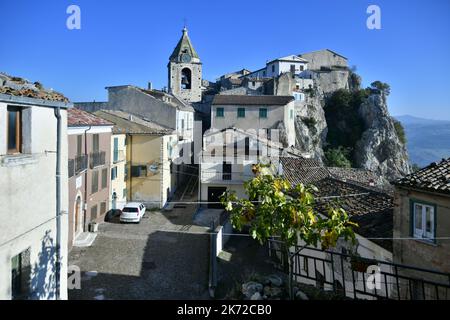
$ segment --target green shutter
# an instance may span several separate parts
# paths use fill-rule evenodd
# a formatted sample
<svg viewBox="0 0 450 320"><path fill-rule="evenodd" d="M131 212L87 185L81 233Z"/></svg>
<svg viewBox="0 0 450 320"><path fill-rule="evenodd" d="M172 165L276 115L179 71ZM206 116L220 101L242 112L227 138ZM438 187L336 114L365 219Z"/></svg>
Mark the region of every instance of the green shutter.
<svg viewBox="0 0 450 320"><path fill-rule="evenodd" d="M245 116L245 108L238 108L237 113L238 118L244 118Z"/></svg>

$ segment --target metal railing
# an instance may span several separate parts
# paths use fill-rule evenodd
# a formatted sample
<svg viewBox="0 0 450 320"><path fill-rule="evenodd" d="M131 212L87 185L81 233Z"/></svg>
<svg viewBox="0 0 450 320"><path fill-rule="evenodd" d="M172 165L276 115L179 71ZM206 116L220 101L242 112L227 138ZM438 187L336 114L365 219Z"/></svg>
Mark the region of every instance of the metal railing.
<svg viewBox="0 0 450 320"><path fill-rule="evenodd" d="M87 155L80 155L76 157L75 157L74 161L75 167L75 174L78 174L87 169L88 159Z"/></svg>
<svg viewBox="0 0 450 320"><path fill-rule="evenodd" d="M113 153L113 162L114 164L125 161L126 159L125 153L124 150L114 150Z"/></svg>
<svg viewBox="0 0 450 320"><path fill-rule="evenodd" d="M68 164L69 178L75 175L77 175L87 169L87 165L88 161L87 155L81 155L79 156L74 157L76 158L70 159L68 160Z"/></svg>
<svg viewBox="0 0 450 320"><path fill-rule="evenodd" d="M202 182L219 182L223 181L232 182L243 182L248 179L244 172L221 172L223 171L207 172L203 171L201 174L201 178Z"/></svg>
<svg viewBox="0 0 450 320"><path fill-rule="evenodd" d="M91 169L100 166L105 165L106 161L105 162L106 156L106 152L102 151L98 151L100 152L94 152L90 153L89 161L90 167Z"/></svg>
<svg viewBox="0 0 450 320"><path fill-rule="evenodd" d="M277 268L289 274L289 278L291 285L295 282L312 285L325 292L331 292L352 299L385 299L408 300L450 300L450 274L416 267L361 257L329 250L322 250L312 247L295 246L287 252L281 242L271 239L268 243L269 255L276 263Z"/></svg>

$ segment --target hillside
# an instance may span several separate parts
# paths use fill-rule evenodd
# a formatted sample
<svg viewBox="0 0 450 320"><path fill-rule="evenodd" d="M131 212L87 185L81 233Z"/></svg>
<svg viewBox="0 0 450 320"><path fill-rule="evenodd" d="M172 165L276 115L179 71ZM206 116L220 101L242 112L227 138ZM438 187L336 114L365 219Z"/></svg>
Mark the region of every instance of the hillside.
<svg viewBox="0 0 450 320"><path fill-rule="evenodd" d="M417 164L422 167L439 160L450 157L450 121L424 119L406 115L394 117L401 122L405 129L407 140L407 146L410 158L410 162Z"/></svg>

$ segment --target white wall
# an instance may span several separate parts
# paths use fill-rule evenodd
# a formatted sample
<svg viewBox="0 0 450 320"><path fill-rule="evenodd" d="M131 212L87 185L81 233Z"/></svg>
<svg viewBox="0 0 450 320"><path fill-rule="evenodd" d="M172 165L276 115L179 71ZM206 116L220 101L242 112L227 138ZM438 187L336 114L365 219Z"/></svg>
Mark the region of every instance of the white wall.
<svg viewBox="0 0 450 320"><path fill-rule="evenodd" d="M0 299L11 299L11 258L28 248L31 248L32 284L32 297L41 299L54 298L54 285L53 280L52 261L55 257L54 252L56 237L56 181L55 177L56 169L56 121L53 108L33 107L28 108L29 117L24 117L23 128L31 133L32 140L24 141L24 144L30 144L31 153L19 156L6 156L6 136L4 130L0 130L0 204L0 219L1 223L0 242ZM62 110L62 126L61 183L61 209L64 213L62 220L62 236L61 249L62 253L61 288L61 298L67 299L67 243L68 225L67 214L68 210L67 145L67 112ZM0 127L6 128L6 104L0 102ZM38 278L45 286L40 286L41 282L37 283ZM29 139L25 134L24 139Z"/></svg>

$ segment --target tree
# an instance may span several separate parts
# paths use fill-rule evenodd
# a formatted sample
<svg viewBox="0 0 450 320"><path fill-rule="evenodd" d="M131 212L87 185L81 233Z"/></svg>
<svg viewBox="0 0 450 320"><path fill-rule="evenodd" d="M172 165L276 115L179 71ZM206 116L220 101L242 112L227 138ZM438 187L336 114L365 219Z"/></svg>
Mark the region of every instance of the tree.
<svg viewBox="0 0 450 320"><path fill-rule="evenodd" d="M390 85L377 80L371 83L371 87L379 90L385 94L387 97L390 93Z"/></svg>
<svg viewBox="0 0 450 320"><path fill-rule="evenodd" d="M351 168L352 164L350 160L349 161L350 150L341 146L338 146L340 147L328 149L325 153L325 158L327 166L334 167Z"/></svg>
<svg viewBox="0 0 450 320"><path fill-rule="evenodd" d="M394 119L393 121L395 130L398 137L400 141L403 145L406 145L407 141L406 134L403 126L400 121Z"/></svg>
<svg viewBox="0 0 450 320"><path fill-rule="evenodd" d="M250 225L250 233L253 238L263 243L273 237L279 237L287 250L292 246L297 244L299 238L304 241L306 245L321 246L324 250L334 246L339 238L343 237L347 240L355 241L355 236L352 227L357 225L351 222L347 213L341 208L328 207L328 217L322 217L314 210L314 200L313 192L319 191L314 187L301 184L293 186L284 178L270 174L267 166L258 164L253 167L255 177L243 184L249 198L238 198L234 192L226 192L221 198L221 202L231 214L231 222L236 229L242 230L245 225Z"/></svg>

